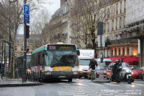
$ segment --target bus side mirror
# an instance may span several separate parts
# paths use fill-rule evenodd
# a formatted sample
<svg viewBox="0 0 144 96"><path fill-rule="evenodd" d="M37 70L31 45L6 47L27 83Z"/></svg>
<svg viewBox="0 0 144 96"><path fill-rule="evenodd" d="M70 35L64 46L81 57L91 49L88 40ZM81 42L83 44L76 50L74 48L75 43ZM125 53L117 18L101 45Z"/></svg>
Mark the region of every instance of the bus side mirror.
<svg viewBox="0 0 144 96"><path fill-rule="evenodd" d="M48 55L46 51L44 51L43 54L43 56Z"/></svg>
<svg viewBox="0 0 144 96"><path fill-rule="evenodd" d="M27 49L26 52L27 54L29 51L29 49Z"/></svg>
<svg viewBox="0 0 144 96"><path fill-rule="evenodd" d="M77 55L80 55L80 51L78 49L77 51Z"/></svg>

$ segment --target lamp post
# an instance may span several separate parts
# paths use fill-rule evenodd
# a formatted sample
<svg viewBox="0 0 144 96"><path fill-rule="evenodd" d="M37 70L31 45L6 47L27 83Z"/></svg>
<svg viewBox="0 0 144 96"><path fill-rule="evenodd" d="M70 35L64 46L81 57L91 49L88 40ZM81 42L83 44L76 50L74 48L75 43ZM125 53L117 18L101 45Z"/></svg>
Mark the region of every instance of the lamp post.
<svg viewBox="0 0 144 96"><path fill-rule="evenodd" d="M24 23L24 53L23 66L23 71L22 82L26 82L26 48L27 44L26 33L26 26L27 26L25 22ZM24 0L24 6L26 4L26 0Z"/></svg>

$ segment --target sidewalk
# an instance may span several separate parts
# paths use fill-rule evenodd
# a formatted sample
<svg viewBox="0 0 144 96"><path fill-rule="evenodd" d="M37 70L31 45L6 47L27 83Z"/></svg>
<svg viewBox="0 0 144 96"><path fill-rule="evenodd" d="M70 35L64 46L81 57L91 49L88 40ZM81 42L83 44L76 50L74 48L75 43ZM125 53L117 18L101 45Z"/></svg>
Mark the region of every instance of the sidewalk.
<svg viewBox="0 0 144 96"><path fill-rule="evenodd" d="M29 82L31 81L22 82L22 80L20 79L6 79L4 80L0 79L0 88L3 87L16 87L29 86L33 86L42 85L42 83L38 82Z"/></svg>

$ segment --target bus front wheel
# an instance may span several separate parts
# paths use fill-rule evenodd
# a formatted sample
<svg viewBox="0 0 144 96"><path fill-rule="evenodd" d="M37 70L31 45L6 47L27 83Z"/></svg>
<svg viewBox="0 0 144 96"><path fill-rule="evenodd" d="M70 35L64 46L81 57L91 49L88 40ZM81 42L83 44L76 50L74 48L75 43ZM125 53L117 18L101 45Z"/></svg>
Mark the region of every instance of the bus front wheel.
<svg viewBox="0 0 144 96"><path fill-rule="evenodd" d="M72 78L71 78L67 80L69 81L67 82L72 82Z"/></svg>

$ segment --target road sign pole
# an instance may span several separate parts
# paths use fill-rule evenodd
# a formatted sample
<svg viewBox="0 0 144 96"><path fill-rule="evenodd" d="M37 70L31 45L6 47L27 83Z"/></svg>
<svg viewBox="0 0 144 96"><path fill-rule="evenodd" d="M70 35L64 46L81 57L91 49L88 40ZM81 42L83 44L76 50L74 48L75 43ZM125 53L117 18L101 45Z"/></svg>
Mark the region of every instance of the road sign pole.
<svg viewBox="0 0 144 96"><path fill-rule="evenodd" d="M27 44L26 35L26 22L24 22L24 53L23 66L23 71L22 82L26 82L26 48ZM26 4L26 0L24 0L24 6ZM24 12L24 14L25 14L25 13Z"/></svg>

